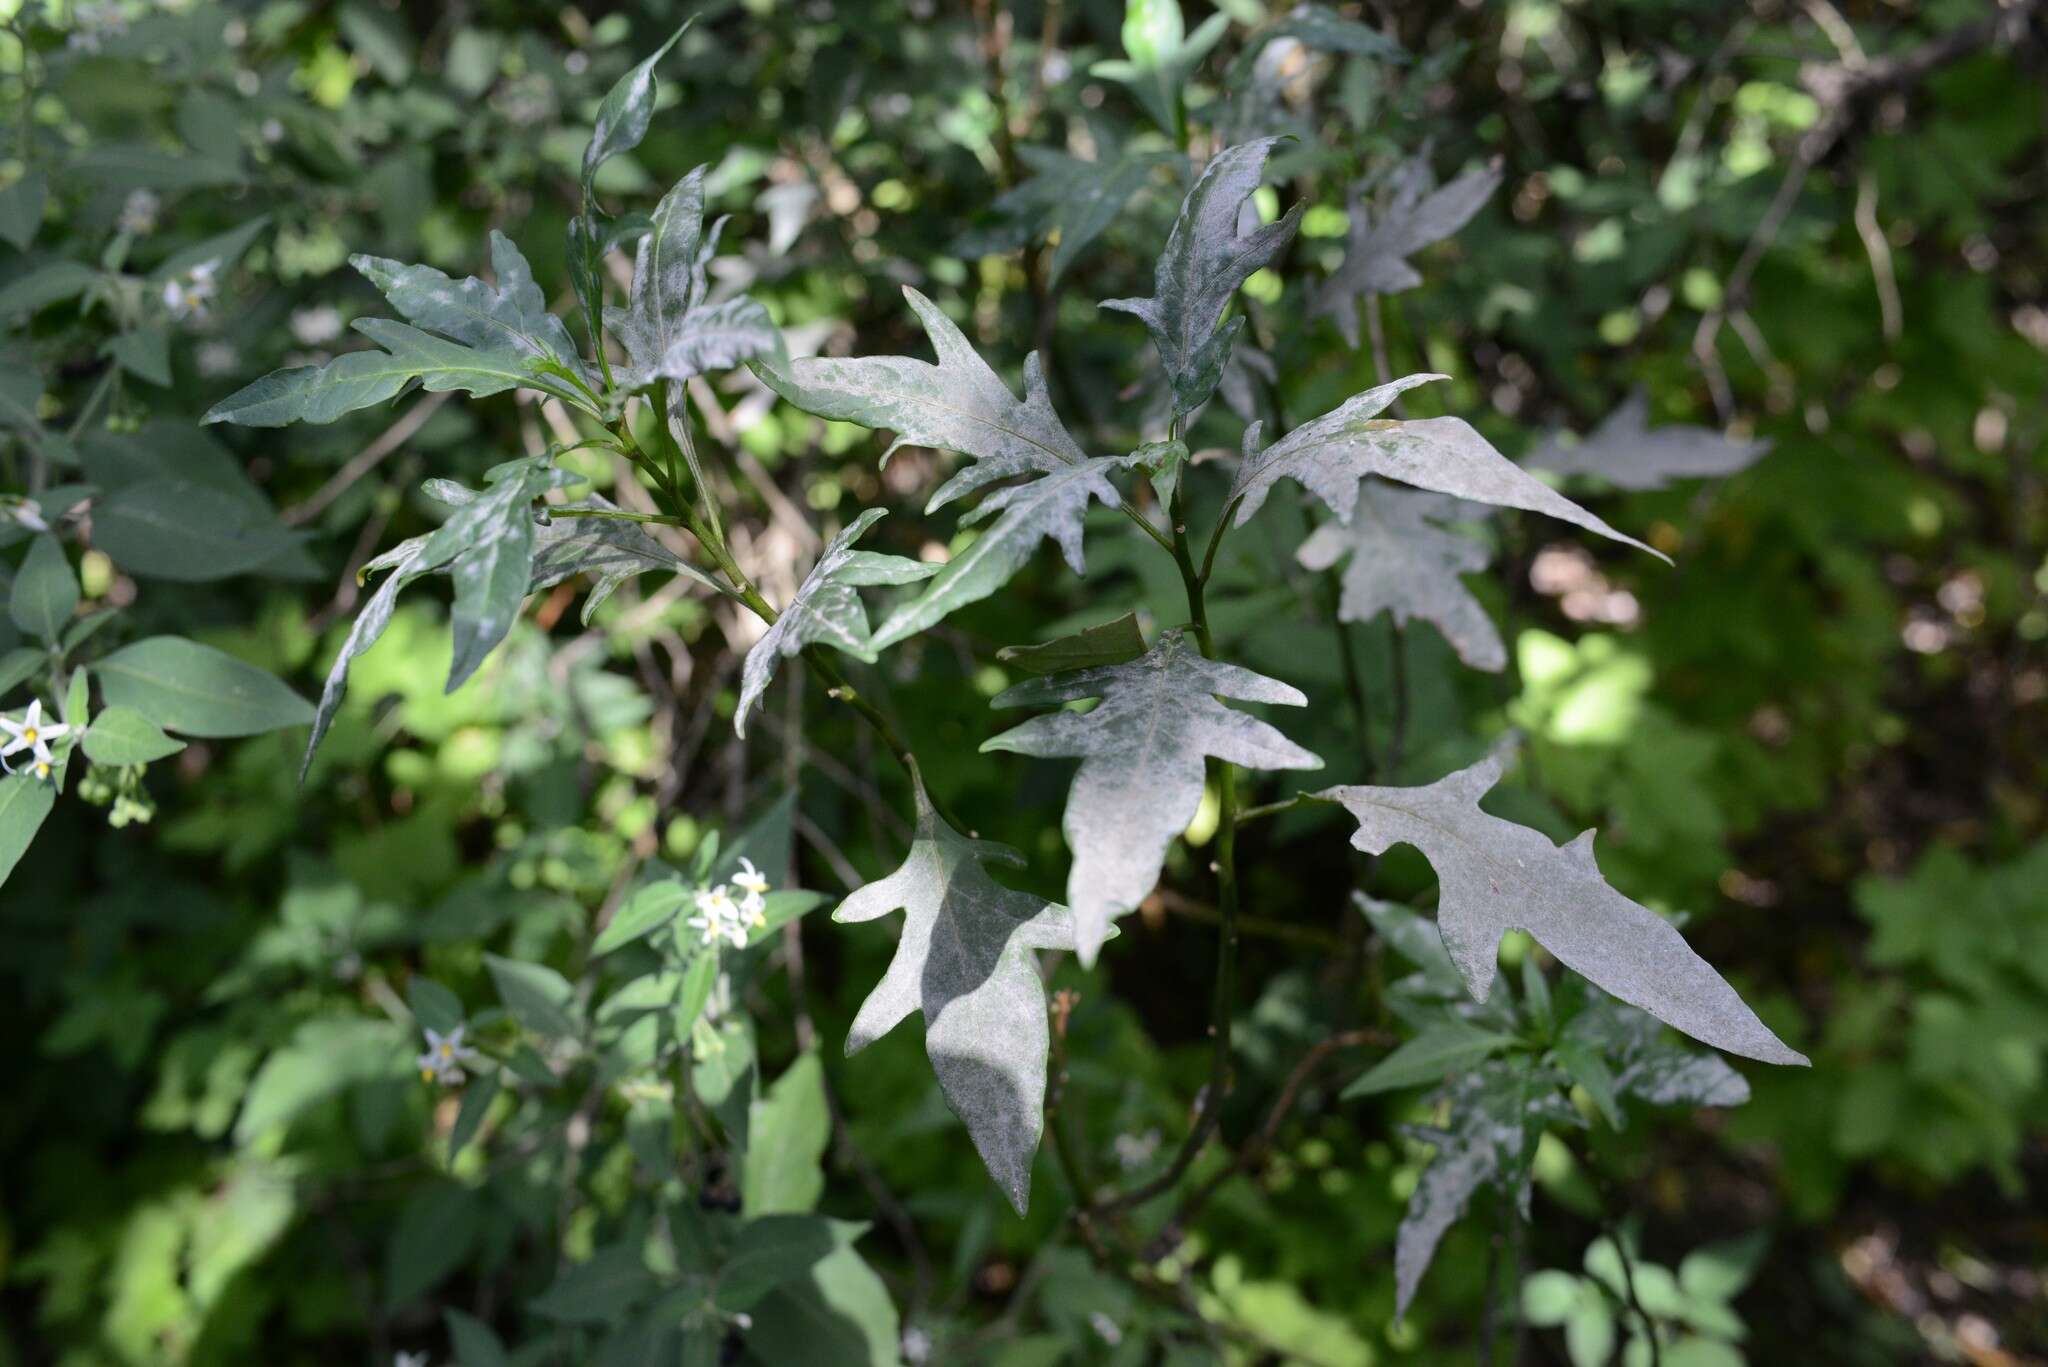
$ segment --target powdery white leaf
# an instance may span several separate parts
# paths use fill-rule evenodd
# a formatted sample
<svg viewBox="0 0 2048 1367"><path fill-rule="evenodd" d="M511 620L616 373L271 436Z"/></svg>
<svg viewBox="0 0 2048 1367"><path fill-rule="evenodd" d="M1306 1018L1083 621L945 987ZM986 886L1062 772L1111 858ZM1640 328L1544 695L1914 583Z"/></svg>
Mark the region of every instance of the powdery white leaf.
<svg viewBox="0 0 2048 1367"><path fill-rule="evenodd" d="M585 600L581 618L586 626L599 605L625 580L648 571L669 571L719 592L721 586L709 576L674 553L636 523L620 518L563 516L575 510L615 511L617 506L595 493L582 500L549 508L550 520L535 526L535 549L527 593L539 592L577 574L590 574L596 581Z"/></svg>
<svg viewBox="0 0 2048 1367"><path fill-rule="evenodd" d="M977 354L960 331L931 300L907 285L903 292L934 347L937 364L906 357L802 358L783 367L756 365L761 378L783 398L809 414L895 432L895 446L914 445L958 452L977 462L955 475L929 501L927 513L992 482L1028 473L1047 473L1088 459L1052 409L1036 352L1025 359L1025 397L1021 402Z"/></svg>
<svg viewBox="0 0 2048 1367"><path fill-rule="evenodd" d="M1240 212L1259 187L1265 163L1278 138L1263 138L1221 150L1203 169L1187 195L1155 269L1155 296L1104 301L1101 307L1132 313L1145 324L1172 387L1175 417L1192 412L1208 399L1219 381L1238 323L1219 331L1217 325L1245 280L1276 258L1293 236L1306 205L1298 204L1278 221L1240 233Z"/></svg>
<svg viewBox="0 0 2048 1367"><path fill-rule="evenodd" d="M1241 667L1205 660L1181 630L1171 630L1139 660L1023 682L995 697L993 707L1046 706L1099 697L1100 705L1085 714L1065 710L1040 716L986 741L981 748L1052 758L1081 758L1063 817L1063 830L1074 857L1067 888L1081 961L1091 966L1114 918L1134 908L1155 886L1168 846L1196 815L1203 794L1206 756L1257 769L1315 769L1322 761L1266 723L1222 704L1218 697L1294 706L1307 703L1300 691Z"/></svg>
<svg viewBox="0 0 2048 1367"><path fill-rule="evenodd" d="M1122 464L1118 458L1092 458L994 493L961 521L966 525L994 518L994 524L945 564L922 596L892 613L875 634L871 645L878 651L932 626L952 612L989 596L1006 583L1029 558L1041 540L1049 538L1057 542L1069 567L1078 576L1084 572L1083 532L1086 509L1091 500L1114 506L1121 497L1108 475Z"/></svg>
<svg viewBox="0 0 2048 1367"><path fill-rule="evenodd" d="M1055 538L1074 572L1083 572L1082 518L1091 499L1115 504L1120 496L1108 477L1117 459L1087 457L1052 409L1036 353L1024 362L1025 396L1020 402L932 300L906 286L905 295L933 343L937 364L906 357L804 358L784 368L757 363L757 374L783 398L810 414L896 432L896 445L917 445L955 451L974 459L932 495L927 512L997 481L1028 474L1039 478L999 492L983 503L968 520L996 519L994 525L945 565L922 597L891 615L870 642L878 650L923 630L959 608L989 595L1010 578L1045 537Z"/></svg>
<svg viewBox="0 0 2048 1367"><path fill-rule="evenodd" d="M964 837L939 817L915 774L916 828L909 854L896 872L853 893L834 912L835 922L866 922L900 909L907 914L891 966L860 1008L847 1038L848 1055L881 1037L914 1011L924 1013L927 1051L948 1104L966 1126L991 1175L1021 1215L1028 1206L1030 1166L1041 1136L1049 1034L1045 993L1032 950L1073 948L1073 924L1068 909L995 883L985 867L991 863L1022 865L1022 857L1003 846Z"/></svg>
<svg viewBox="0 0 2048 1367"><path fill-rule="evenodd" d="M1652 429L1648 424L1648 400L1643 390L1636 390L1589 434L1572 442L1554 435L1523 460L1525 466L1561 475L1594 475L1619 488L1637 490L1661 488L1677 479L1727 476L1748 467L1772 449L1769 440L1739 441L1706 426L1675 424Z"/></svg>
<svg viewBox="0 0 2048 1367"><path fill-rule="evenodd" d="M365 578L385 570L390 572L359 611L328 674L313 719L311 733L301 761L299 779L303 784L315 751L328 732L343 700L351 664L376 643L393 618L398 594L406 585L434 568L426 563L425 552L430 536L415 536L368 562L360 573Z"/></svg>
<svg viewBox="0 0 2048 1367"><path fill-rule="evenodd" d="M1311 316L1334 316L1351 347L1359 344L1357 297L1365 293L1392 294L1418 286L1422 279L1406 258L1419 250L1452 236L1475 215L1498 187L1503 176L1497 165L1467 172L1433 191L1427 151L1396 168L1390 179L1390 193L1385 205L1376 212L1367 205L1362 186L1355 188L1350 199L1346 256L1311 302Z"/></svg>
<svg viewBox="0 0 2048 1367"><path fill-rule="evenodd" d="M639 388L660 379L684 380L707 371L732 367L756 356L778 356L784 345L763 304L743 295L715 304L707 302L707 269L723 219L707 235L703 230L705 167L699 166L683 178L657 205L650 230L638 243L628 309L606 311L605 322L631 355L634 370L620 379L623 388Z"/></svg>
<svg viewBox="0 0 2048 1367"><path fill-rule="evenodd" d="M1612 1063L1615 1089L1654 1105L1735 1106L1750 1100L1748 1081L1717 1055L1691 1048L1671 1039L1648 1013L1597 992L1592 1002L1570 1021L1565 1033L1569 1038L1586 1042L1600 1050Z"/></svg>
<svg viewBox="0 0 2048 1367"><path fill-rule="evenodd" d="M1604 990L1716 1048L1772 1063L1805 1064L1809 1061L1777 1038L1709 964L1692 951L1674 926L1609 886L1595 862L1591 829L1562 848L1530 828L1484 813L1477 803L1502 774L1504 760L1497 755L1423 787L1342 786L1319 795L1342 803L1360 823L1351 843L1372 855L1404 842L1419 849L1437 872L1441 887L1437 927L1473 997L1485 999L1496 976L1499 939L1510 929L1525 929L1555 957Z"/></svg>
<svg viewBox="0 0 2048 1367"><path fill-rule="evenodd" d="M1413 374L1362 392L1329 413L1298 427L1262 451L1258 448L1262 424L1253 423L1244 434L1243 458L1229 497L1239 502L1235 525L1241 526L1261 507L1276 481L1284 477L1299 482L1348 524L1363 477L1370 474L1484 504L1541 512L1669 560L1647 545L1621 533L1509 461L1464 420L1452 417L1412 420L1382 419L1377 416L1402 392L1446 375Z"/></svg>
<svg viewBox="0 0 2048 1367"><path fill-rule="evenodd" d="M495 229L489 234L496 285L471 277L457 281L435 268L360 254L350 258L351 265L374 284L411 323L471 347L504 347L535 358L555 361L587 383L589 376L563 322L548 311L546 301L524 256L510 239Z"/></svg>
<svg viewBox="0 0 2048 1367"><path fill-rule="evenodd" d="M767 687L781 658L793 657L814 642L823 643L868 662L874 661L866 610L856 590L861 587L913 583L939 572L940 566L906 558L853 550L853 545L885 512L881 509L868 509L830 541L789 604L745 656L740 697L734 720L736 734L744 736L747 717Z"/></svg>
<svg viewBox="0 0 2048 1367"><path fill-rule="evenodd" d="M1490 550L1470 538L1440 528L1435 521L1456 517L1458 502L1439 495L1402 490L1368 481L1360 492L1350 524L1324 523L1297 548L1296 559L1311 571L1324 571L1349 556L1342 578L1338 617L1345 622L1365 622L1388 610L1399 625L1418 618L1436 625L1467 666L1496 673L1505 667L1504 641L1484 608L1458 577L1484 569L1490 560Z"/></svg>
<svg viewBox="0 0 2048 1367"><path fill-rule="evenodd" d="M600 105L590 141L583 157L581 180L585 201L590 201L596 174L605 161L640 144L649 128L658 90L654 69L695 21L693 15L655 52L627 72L609 90Z"/></svg>
<svg viewBox="0 0 2048 1367"><path fill-rule="evenodd" d="M1577 1123L1577 1115L1550 1080L1522 1061L1493 1061L1452 1081L1433 1098L1449 1103L1448 1129L1414 1126L1402 1129L1408 1137L1436 1145L1436 1154L1420 1176L1396 1234L1397 1319L1405 1314L1444 1234L1461 1217L1474 1193L1491 1184L1527 1214L1531 1167L1537 1143L1547 1125Z"/></svg>

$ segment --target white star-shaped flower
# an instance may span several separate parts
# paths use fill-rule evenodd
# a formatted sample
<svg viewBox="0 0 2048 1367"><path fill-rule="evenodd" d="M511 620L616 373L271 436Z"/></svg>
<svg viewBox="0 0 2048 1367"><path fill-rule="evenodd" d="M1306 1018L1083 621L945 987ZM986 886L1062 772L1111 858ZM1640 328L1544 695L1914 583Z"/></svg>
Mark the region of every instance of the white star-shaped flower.
<svg viewBox="0 0 2048 1367"><path fill-rule="evenodd" d="M16 771L7 758L25 751L30 753L29 769L37 778L46 780L50 777L54 758L49 742L67 736L72 729L68 724L43 721L41 699L31 701L21 721L17 722L0 715L0 731L5 731L9 738L0 748L0 764L10 773Z"/></svg>
<svg viewBox="0 0 2048 1367"><path fill-rule="evenodd" d="M770 889L770 883L744 855L741 859L742 871L734 876L732 883L746 894L739 905L740 914L748 925L755 927L765 926L765 895Z"/></svg>
<svg viewBox="0 0 2048 1367"><path fill-rule="evenodd" d="M466 1079L461 1065L473 1062L480 1057L479 1052L464 1043L465 1025L458 1025L445 1036L430 1028L424 1028L427 1049L417 1056L416 1063L423 1079L450 1086L459 1085Z"/></svg>
<svg viewBox="0 0 2048 1367"><path fill-rule="evenodd" d="M741 912L733 901L726 885L721 884L695 895L695 903L698 914L689 918L686 924L700 931L705 944L712 944L723 938L732 940L736 948L745 946L745 932L739 928Z"/></svg>

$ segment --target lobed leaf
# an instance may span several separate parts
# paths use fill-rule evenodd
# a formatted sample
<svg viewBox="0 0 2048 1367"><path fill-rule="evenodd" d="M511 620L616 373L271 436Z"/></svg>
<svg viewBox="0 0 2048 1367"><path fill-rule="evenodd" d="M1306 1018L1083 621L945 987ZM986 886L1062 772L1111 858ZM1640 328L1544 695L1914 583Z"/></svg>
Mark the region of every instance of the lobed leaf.
<svg viewBox="0 0 2048 1367"><path fill-rule="evenodd" d="M1222 150L1205 166L1186 197L1155 270L1154 296L1104 301L1102 307L1131 313L1145 324L1174 393L1173 416L1177 419L1200 407L1217 387L1236 329L1217 327L1243 281L1275 259L1293 237L1305 205L1297 205L1278 221L1240 234L1242 209L1260 185L1264 165L1278 138L1266 137Z"/></svg>
<svg viewBox="0 0 2048 1367"><path fill-rule="evenodd" d="M1560 848L1538 832L1481 811L1477 801L1499 781L1504 761L1497 755L1422 788L1336 787L1319 795L1344 804L1360 822L1352 844L1373 855L1402 842L1419 848L1439 875L1439 931L1472 996L1484 1000L1494 981L1499 940L1510 929L1525 929L1555 957L1606 991L1714 1047L1772 1063L1805 1064L1808 1060L1782 1043L1669 923L1610 887L1594 862L1591 830Z"/></svg>
<svg viewBox="0 0 2048 1367"><path fill-rule="evenodd" d="M1229 496L1238 506L1235 525L1241 526L1261 507L1278 479L1294 479L1323 502L1344 524L1350 521L1363 477L1370 474L1484 504L1541 512L1669 560L1647 545L1621 533L1507 460L1461 418L1390 420L1377 417L1404 391L1447 376L1417 373L1362 392L1329 413L1297 428L1266 449L1259 450L1260 423L1245 432L1243 458Z"/></svg>
<svg viewBox="0 0 2048 1367"><path fill-rule="evenodd" d="M1484 569L1491 558L1488 549L1472 539L1441 529L1435 522L1457 516L1457 502L1439 495L1391 488L1368 480L1361 487L1350 523L1323 523L1297 548L1296 559L1309 570L1323 571L1348 558L1342 577L1338 620L1365 623L1386 610L1398 625L1417 619L1435 624L1469 667L1497 673L1505 667L1506 651L1497 627L1458 576Z"/></svg>
<svg viewBox="0 0 2048 1367"><path fill-rule="evenodd" d="M495 228L490 233L492 264L497 277L495 286L472 276L458 282L435 268L360 254L350 258L351 264L383 292L390 303L412 323L472 348L507 348L530 357L554 360L588 384L588 373L563 321L551 314L526 259L514 243Z"/></svg>
<svg viewBox="0 0 2048 1367"><path fill-rule="evenodd" d="M1454 234L1478 212L1499 186L1503 174L1497 165L1466 172L1442 187L1432 190L1428 149L1397 167L1391 177L1391 191L1386 205L1376 212L1365 202L1363 184L1353 190L1349 206L1349 226L1344 260L1311 300L1310 316L1334 316L1349 345L1359 345L1357 299L1361 294L1392 294L1419 286L1422 277L1405 258Z"/></svg>
<svg viewBox="0 0 2048 1367"><path fill-rule="evenodd" d="M734 721L736 735L744 736L746 719L771 681L779 659L793 657L811 643L823 643L868 662L875 660L866 611L856 591L863 586L912 583L940 572L940 565L851 549L853 545L885 512L870 508L832 539L778 618L746 654L742 671L742 687Z"/></svg>
<svg viewBox="0 0 2048 1367"><path fill-rule="evenodd" d="M1246 669L1204 659L1180 630L1164 632L1148 654L1135 661L1020 683L994 698L994 707L1041 706L1098 697L1101 704L1087 714L1062 710L1032 719L983 743L981 750L1082 759L1070 791L1062 826L1074 858L1068 884L1068 904L1073 908L1077 953L1091 966L1114 918L1132 909L1154 888L1171 840L1187 827L1201 804L1207 756L1257 769L1314 769L1322 762L1261 720L1223 706L1218 697L1299 707L1308 701L1299 691Z"/></svg>
<svg viewBox="0 0 2048 1367"><path fill-rule="evenodd" d="M1647 394L1638 388L1589 434L1574 441L1554 435L1523 459L1524 466L1560 475L1592 475L1618 488L1636 490L1663 488L1676 479L1723 477L1748 467L1772 449L1770 440L1739 441L1709 427L1678 424L1649 428Z"/></svg>
<svg viewBox="0 0 2048 1367"><path fill-rule="evenodd" d="M1065 908L999 885L987 874L988 863L1022 864L1021 857L1001 846L964 837L939 817L915 774L916 828L909 854L896 872L851 894L834 912L835 922L863 922L900 910L907 914L890 968L862 1005L846 1040L849 1056L887 1033L912 1012L924 1013L927 1051L948 1104L967 1128L991 1175L1021 1215L1028 1207L1030 1167L1041 1136L1049 1034L1045 991L1033 950L1074 948L1073 919Z"/></svg>

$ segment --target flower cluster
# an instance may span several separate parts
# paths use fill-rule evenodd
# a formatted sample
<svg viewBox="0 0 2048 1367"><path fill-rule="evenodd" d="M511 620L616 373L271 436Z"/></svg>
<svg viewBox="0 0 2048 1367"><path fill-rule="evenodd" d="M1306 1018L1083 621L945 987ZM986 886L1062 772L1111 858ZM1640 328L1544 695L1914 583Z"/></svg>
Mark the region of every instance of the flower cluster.
<svg viewBox="0 0 2048 1367"><path fill-rule="evenodd" d="M168 313L176 320L204 320L217 293L216 264L209 261L192 267L185 275L166 281L162 289L162 302Z"/></svg>
<svg viewBox="0 0 2048 1367"><path fill-rule="evenodd" d="M724 938L736 949L746 947L751 931L766 925L765 900L770 884L749 859L742 857L742 870L732 878L730 886L722 883L695 896L697 914L689 918L687 924L701 932L704 944L711 945ZM742 895L736 902L731 892L736 887Z"/></svg>
<svg viewBox="0 0 2048 1367"><path fill-rule="evenodd" d="M460 1085L466 1078L462 1065L476 1061L481 1055L463 1041L467 1025L458 1025L445 1036L430 1028L424 1029L427 1047L415 1060L422 1079L450 1086Z"/></svg>
<svg viewBox="0 0 2048 1367"><path fill-rule="evenodd" d="M65 723L44 722L42 714L41 700L32 700L20 722L0 715L0 731L6 732L7 740L0 747L0 765L9 773L17 772L8 758L24 751L30 752L29 769L38 780L49 780L55 758L49 743L70 734L71 727Z"/></svg>

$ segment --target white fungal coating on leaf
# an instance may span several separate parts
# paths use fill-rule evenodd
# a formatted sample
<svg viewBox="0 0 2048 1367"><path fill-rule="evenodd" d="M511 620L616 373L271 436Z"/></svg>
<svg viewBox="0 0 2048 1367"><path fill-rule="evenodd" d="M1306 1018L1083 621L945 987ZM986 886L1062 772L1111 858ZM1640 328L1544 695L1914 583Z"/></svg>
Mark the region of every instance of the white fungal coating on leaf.
<svg viewBox="0 0 2048 1367"><path fill-rule="evenodd" d="M1031 720L985 742L981 749L1080 759L1062 825L1074 857L1067 898L1074 911L1078 952L1084 964L1092 964L1114 918L1134 908L1155 886L1168 846L1196 815L1202 799L1207 756L1258 769L1314 769L1322 762L1263 721L1222 705L1220 698L1300 707L1308 701L1298 690L1243 668L1204 659L1181 631L1167 631L1144 657L1134 661L1023 682L996 697L994 707L1050 705L1098 696L1102 703L1090 712L1057 711Z"/></svg>
<svg viewBox="0 0 2048 1367"><path fill-rule="evenodd" d="M991 1175L1021 1215L1028 1206L1030 1166L1041 1136L1049 1034L1045 991L1032 950L1073 948L1072 919L1066 908L997 884L985 870L988 863L1022 864L1021 856L1003 846L964 837L938 816L915 773L916 832L905 862L894 873L851 894L833 914L840 923L873 920L901 908L907 915L891 966L860 1008L847 1038L849 1055L882 1036L915 1011L926 1020L926 1048L948 1104L966 1125Z"/></svg>
<svg viewBox="0 0 2048 1367"><path fill-rule="evenodd" d="M1308 569L1321 571L1346 558L1338 616L1341 621L1366 622L1387 610L1399 625L1418 618L1437 626L1468 667L1497 673L1505 666L1506 652L1497 627L1458 576L1483 570L1491 558L1489 550L1474 539L1441 529L1434 521L1457 517L1459 503L1443 496L1398 489L1368 481L1361 490L1350 524L1324 523L1297 548L1296 559Z"/></svg>
<svg viewBox="0 0 2048 1367"><path fill-rule="evenodd" d="M1573 442L1555 434L1522 461L1525 466L1561 475L1593 475L1618 488L1635 490L1663 488L1675 479L1728 476L1750 466L1772 448L1768 440L1740 441L1709 427L1679 424L1649 427L1647 395L1637 389L1590 433Z"/></svg>
<svg viewBox="0 0 2048 1367"><path fill-rule="evenodd" d="M1591 830L1561 848L1535 830L1486 814L1477 802L1500 778L1504 761L1496 755L1426 786L1409 788L1354 786L1332 788L1319 795L1347 806L1360 823L1351 843L1374 855L1402 842L1416 846L1436 869L1441 889L1437 924L1446 946L1473 996L1484 999L1494 982L1498 944L1508 929L1525 929L1555 957L1606 991L1709 1045L1769 1063L1806 1064L1808 1060L1779 1040L1714 969L1695 953L1670 923L1619 893L1602 876L1593 855Z"/></svg>

